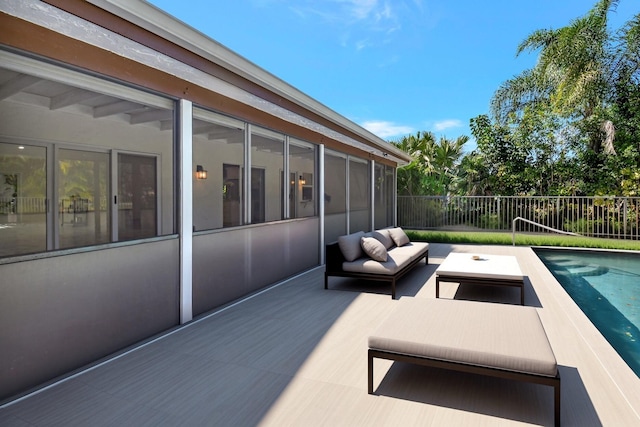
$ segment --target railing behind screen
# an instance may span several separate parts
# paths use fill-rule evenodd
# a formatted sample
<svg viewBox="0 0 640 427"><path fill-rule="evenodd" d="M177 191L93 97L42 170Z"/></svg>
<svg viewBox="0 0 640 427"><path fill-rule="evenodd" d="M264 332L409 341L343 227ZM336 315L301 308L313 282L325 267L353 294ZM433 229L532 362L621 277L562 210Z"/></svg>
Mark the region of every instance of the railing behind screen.
<svg viewBox="0 0 640 427"><path fill-rule="evenodd" d="M550 232L529 223L534 222L553 229L580 234L585 236L640 240L640 197L576 197L564 196L554 197L536 196L530 197L502 196L398 196L398 225L410 229L421 229L499 231L511 231L513 219L520 217L529 220L517 224L518 232L531 233Z"/></svg>

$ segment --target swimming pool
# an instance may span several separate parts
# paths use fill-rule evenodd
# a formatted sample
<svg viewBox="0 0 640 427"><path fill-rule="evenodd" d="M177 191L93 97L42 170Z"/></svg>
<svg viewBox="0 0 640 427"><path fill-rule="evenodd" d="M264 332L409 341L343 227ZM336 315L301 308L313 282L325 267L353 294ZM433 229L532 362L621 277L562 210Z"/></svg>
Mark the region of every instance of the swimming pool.
<svg viewBox="0 0 640 427"><path fill-rule="evenodd" d="M534 249L538 256L580 308L620 355L636 374L640 377L640 254L615 252L576 251L548 249Z"/></svg>

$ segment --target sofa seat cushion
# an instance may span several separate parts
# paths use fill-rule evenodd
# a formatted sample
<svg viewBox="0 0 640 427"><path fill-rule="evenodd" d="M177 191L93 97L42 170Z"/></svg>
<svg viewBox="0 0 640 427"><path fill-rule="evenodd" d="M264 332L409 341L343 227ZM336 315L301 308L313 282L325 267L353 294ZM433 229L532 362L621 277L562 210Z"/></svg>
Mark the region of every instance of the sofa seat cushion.
<svg viewBox="0 0 640 427"><path fill-rule="evenodd" d="M393 275L410 263L412 260L412 256L406 253L395 252L395 249L387 252L387 262L382 262L376 261L370 258L361 258L351 262L343 262L343 270L349 272L375 274L388 275Z"/></svg>
<svg viewBox="0 0 640 427"><path fill-rule="evenodd" d="M400 247L395 247L388 252L390 253L394 253L398 255L407 256L411 257L411 262L419 258L423 257L429 248L429 243L425 242L412 242Z"/></svg>
<svg viewBox="0 0 640 427"><path fill-rule="evenodd" d="M396 309L369 338L369 348L427 358L552 377L557 375L557 362L538 314L535 308L481 302L424 298L402 298Z"/></svg>
<svg viewBox="0 0 640 427"><path fill-rule="evenodd" d="M429 248L429 244L425 242L413 242L402 247L394 247L387 252L387 262L381 262L368 258L360 258L354 261L348 262L342 262L343 270L348 272L389 275L393 275L406 266L417 259L424 257Z"/></svg>

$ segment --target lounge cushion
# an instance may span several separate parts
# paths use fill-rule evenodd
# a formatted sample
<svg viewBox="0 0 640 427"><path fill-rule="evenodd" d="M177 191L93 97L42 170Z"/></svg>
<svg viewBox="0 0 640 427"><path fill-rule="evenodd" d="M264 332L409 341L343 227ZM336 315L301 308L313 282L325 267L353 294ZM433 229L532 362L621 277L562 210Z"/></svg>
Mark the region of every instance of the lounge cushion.
<svg viewBox="0 0 640 427"><path fill-rule="evenodd" d="M360 240L363 235L364 237L364 232L360 231L355 233L338 237L338 244L343 255L346 261L353 261L363 256L363 253Z"/></svg>
<svg viewBox="0 0 640 427"><path fill-rule="evenodd" d="M371 233L371 236L375 238L381 242L387 250L391 249L394 245L394 242L389 233L389 229L380 229L382 230L377 230Z"/></svg>
<svg viewBox="0 0 640 427"><path fill-rule="evenodd" d="M444 281L448 276L490 279L514 280L521 281L524 277L517 260L515 256L509 255L480 255L478 260L473 260L473 254L451 252L445 259L436 270L436 274Z"/></svg>
<svg viewBox="0 0 640 427"><path fill-rule="evenodd" d="M361 239L361 245L364 253L374 260L378 261L383 262L387 261L388 256L387 251L383 244L378 240L372 237L363 236Z"/></svg>
<svg viewBox="0 0 640 427"><path fill-rule="evenodd" d="M410 243L410 240L402 228L398 227L397 228L393 228L388 230L390 235L396 246L400 247Z"/></svg>
<svg viewBox="0 0 640 427"><path fill-rule="evenodd" d="M536 309L532 307L527 307L469 301L426 298L401 298L396 309L369 338L369 348L397 353L480 366L554 377L557 373L557 363Z"/></svg>

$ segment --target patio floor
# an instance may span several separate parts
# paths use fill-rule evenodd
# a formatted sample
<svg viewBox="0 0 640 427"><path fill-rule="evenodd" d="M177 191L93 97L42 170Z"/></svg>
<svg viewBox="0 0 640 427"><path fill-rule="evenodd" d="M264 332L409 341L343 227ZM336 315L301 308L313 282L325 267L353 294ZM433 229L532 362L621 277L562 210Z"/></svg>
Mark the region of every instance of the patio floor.
<svg viewBox="0 0 640 427"><path fill-rule="evenodd" d="M0 426L15 426L230 425L237 426L328 425L332 426L429 425L553 425L553 391L550 387L375 360L375 395L367 395L367 337L395 307L387 285L335 278L330 279L330 290L323 290L323 269L316 269L194 322L141 347L0 409ZM595 329L529 248L432 244L429 265L422 264L398 283L398 297L435 298L435 269L450 251L475 253L516 255L525 276L525 304L537 307L560 367L562 382L562 422L564 426L640 425L640 380ZM519 303L519 290L505 287L471 288L443 282L440 297Z"/></svg>

